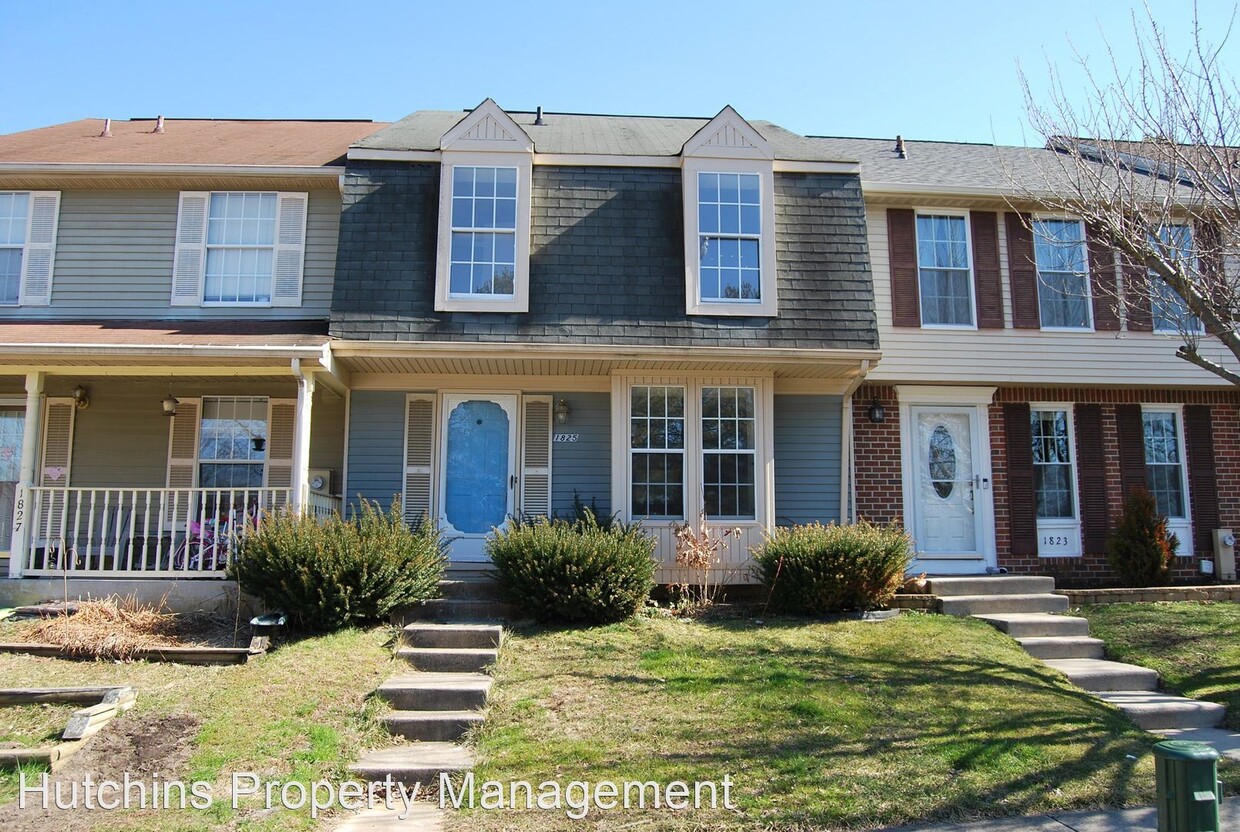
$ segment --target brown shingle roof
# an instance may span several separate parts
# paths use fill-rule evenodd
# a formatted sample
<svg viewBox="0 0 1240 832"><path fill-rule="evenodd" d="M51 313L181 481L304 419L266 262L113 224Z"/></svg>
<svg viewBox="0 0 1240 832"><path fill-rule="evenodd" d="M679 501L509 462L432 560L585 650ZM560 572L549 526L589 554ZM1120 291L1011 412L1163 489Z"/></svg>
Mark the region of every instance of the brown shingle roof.
<svg viewBox="0 0 1240 832"><path fill-rule="evenodd" d="M0 163L153 164L294 166L316 167L341 163L349 146L388 125L369 121L264 121L165 119L165 133L153 133L155 119L112 120L110 138L100 137L105 122L101 119L82 120L0 136Z"/></svg>
<svg viewBox="0 0 1240 832"><path fill-rule="evenodd" d="M324 321L266 321L260 320L156 321L112 320L93 322L71 321L22 322L6 321L0 327L0 345L68 345L110 347L162 347L185 346L236 347L317 347L329 342Z"/></svg>

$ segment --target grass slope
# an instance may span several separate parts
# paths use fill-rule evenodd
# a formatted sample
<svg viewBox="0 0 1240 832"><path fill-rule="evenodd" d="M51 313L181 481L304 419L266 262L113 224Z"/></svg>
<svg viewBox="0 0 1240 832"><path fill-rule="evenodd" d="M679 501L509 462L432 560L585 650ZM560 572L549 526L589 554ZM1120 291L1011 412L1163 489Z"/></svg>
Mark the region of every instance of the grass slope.
<svg viewBox="0 0 1240 832"><path fill-rule="evenodd" d="M200 722L185 771L175 773L185 779L215 781L216 805L206 813L193 810L134 813L100 813L95 828L192 831L225 828L246 832L314 829L308 812L266 811L244 806L234 813L223 796L228 777L235 771L251 771L270 779L310 781L322 778L338 779L363 748L384 744L382 730L372 718L366 696L393 670L389 628L369 630L351 630L281 645L270 654L242 666L208 667L152 663L79 662L0 653L0 676L6 687L130 685L138 689L138 706L119 720L132 720L171 715L188 715ZM15 800L18 780L13 772L0 772L0 805ZM0 725L7 710L0 708ZM35 726L25 724L23 734Z"/></svg>
<svg viewBox="0 0 1240 832"><path fill-rule="evenodd" d="M739 812L595 812L589 821L597 831L624 828L793 830L860 827L920 820L1022 814L1063 808L1149 802L1154 795L1149 747L1157 740L1030 658L1011 641L982 623L917 613L879 624L786 621L705 623L659 618L581 630L530 630L512 635L503 651L488 720L476 739L483 758L477 780L717 780L730 773L739 787ZM575 828L561 813L475 810L451 818L455 830L538 830Z"/></svg>
<svg viewBox="0 0 1240 832"><path fill-rule="evenodd" d="M1108 658L1138 664L1158 671L1165 689L1185 696L1218 702L1228 706L1227 726L1240 730L1240 603L1218 603L1164 602L1108 605L1081 608L1080 614L1090 619L1092 633L1105 641Z"/></svg>

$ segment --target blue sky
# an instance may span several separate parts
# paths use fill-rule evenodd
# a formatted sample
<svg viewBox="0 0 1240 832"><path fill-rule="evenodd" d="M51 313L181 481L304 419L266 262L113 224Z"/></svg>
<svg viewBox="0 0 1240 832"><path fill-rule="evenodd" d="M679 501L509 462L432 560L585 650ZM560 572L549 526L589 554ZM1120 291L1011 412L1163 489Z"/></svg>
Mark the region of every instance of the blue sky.
<svg viewBox="0 0 1240 832"><path fill-rule="evenodd" d="M1045 0L1009 4L993 0L800 2L716 0L710 3L586 0L521 3L304 0L300 2L75 2L0 0L0 134L86 117L364 118L394 120L417 109L463 109L489 96L508 109L708 116L730 103L745 117L770 120L801 133L1019 143L1038 139L1026 131L1017 73L1018 60L1037 86L1044 86L1048 60L1076 80L1071 44L1093 61L1105 61L1108 40L1124 63L1131 60L1133 3L1128 0ZM1187 46L1191 5L1185 0L1148 0L1175 45ZM1216 31L1231 21L1232 1L1201 2L1201 19ZM1227 46L1233 67L1240 48L1239 35Z"/></svg>

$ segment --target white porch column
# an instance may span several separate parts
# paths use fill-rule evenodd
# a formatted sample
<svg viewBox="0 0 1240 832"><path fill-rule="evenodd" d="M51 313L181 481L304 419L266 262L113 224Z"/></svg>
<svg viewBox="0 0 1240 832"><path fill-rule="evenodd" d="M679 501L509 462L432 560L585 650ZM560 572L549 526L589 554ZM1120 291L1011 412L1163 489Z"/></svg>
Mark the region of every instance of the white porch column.
<svg viewBox="0 0 1240 832"><path fill-rule="evenodd" d="M309 473L312 408L315 385L314 374L307 373L299 376L297 393L293 468L292 479L294 503L298 512L307 510L309 503Z"/></svg>
<svg viewBox="0 0 1240 832"><path fill-rule="evenodd" d="M10 551L9 578L21 578L30 539L30 519L28 515L31 507L30 488L34 485L41 440L44 376L44 372L32 372L27 374L25 387L26 397L20 471L13 517L13 525Z"/></svg>

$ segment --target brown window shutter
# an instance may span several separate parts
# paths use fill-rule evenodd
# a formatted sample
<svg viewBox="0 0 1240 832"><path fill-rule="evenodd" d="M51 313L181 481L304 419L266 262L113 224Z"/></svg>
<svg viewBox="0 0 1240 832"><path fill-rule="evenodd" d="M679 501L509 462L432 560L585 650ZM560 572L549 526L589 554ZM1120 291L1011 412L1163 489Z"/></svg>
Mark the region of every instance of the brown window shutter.
<svg viewBox="0 0 1240 832"><path fill-rule="evenodd" d="M1122 496L1125 500L1136 489L1147 489L1143 423L1140 404L1120 404L1115 407Z"/></svg>
<svg viewBox="0 0 1240 832"><path fill-rule="evenodd" d="M916 244L915 213L910 209L887 209L887 222L891 287L892 323L896 326L917 327L921 326L919 299L919 287Z"/></svg>
<svg viewBox="0 0 1240 832"><path fill-rule="evenodd" d="M977 296L978 322L979 328L1002 329L1004 325L1002 291L998 242L997 216L995 212L971 211L970 217L973 252L973 266Z"/></svg>
<svg viewBox="0 0 1240 832"><path fill-rule="evenodd" d="M1149 281L1146 268L1132 263L1125 256L1121 255L1127 325L1128 331L1152 331L1152 315L1149 293Z"/></svg>
<svg viewBox="0 0 1240 832"><path fill-rule="evenodd" d="M1013 314L1013 326L1017 328L1040 328L1038 283L1029 215L1007 212L1005 217Z"/></svg>
<svg viewBox="0 0 1240 832"><path fill-rule="evenodd" d="M1193 531L1193 547L1196 552L1202 553L1211 551L1213 546L1212 533L1219 525L1219 510L1211 415L1211 408L1206 405L1191 405L1184 408L1185 431Z"/></svg>
<svg viewBox="0 0 1240 832"><path fill-rule="evenodd" d="M1094 225L1086 225L1086 236L1090 275L1094 328L1099 331L1116 331L1120 329L1120 321L1117 311L1118 303L1115 261L1115 253L1109 242Z"/></svg>
<svg viewBox="0 0 1240 832"><path fill-rule="evenodd" d="M1019 556L1037 555L1037 524L1031 439L1030 408L1028 403L1010 403L1004 405L1005 440L1007 459L1008 495L1011 555Z"/></svg>
<svg viewBox="0 0 1240 832"><path fill-rule="evenodd" d="M1104 445L1102 431L1102 410L1100 404L1076 404L1074 409L1077 469L1079 477L1080 513L1084 550L1088 555L1104 552L1109 529L1109 513L1107 501L1107 486Z"/></svg>

